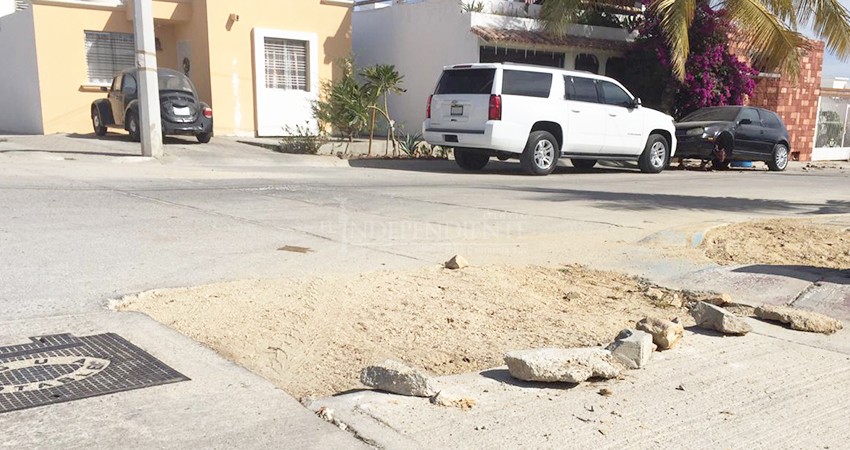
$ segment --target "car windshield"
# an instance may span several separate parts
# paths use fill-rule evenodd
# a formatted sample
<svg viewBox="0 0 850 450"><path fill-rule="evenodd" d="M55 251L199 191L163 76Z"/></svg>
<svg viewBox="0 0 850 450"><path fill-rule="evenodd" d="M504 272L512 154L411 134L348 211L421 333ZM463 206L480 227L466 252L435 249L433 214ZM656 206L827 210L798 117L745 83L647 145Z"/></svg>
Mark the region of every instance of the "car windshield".
<svg viewBox="0 0 850 450"><path fill-rule="evenodd" d="M696 111L688 115L679 122L694 122L717 121L734 121L738 115L741 108L739 107L716 107L712 108L704 108Z"/></svg>
<svg viewBox="0 0 850 450"><path fill-rule="evenodd" d="M160 71L158 74L159 91L183 91L191 93L195 92L194 87L188 77L177 72L167 71Z"/></svg>

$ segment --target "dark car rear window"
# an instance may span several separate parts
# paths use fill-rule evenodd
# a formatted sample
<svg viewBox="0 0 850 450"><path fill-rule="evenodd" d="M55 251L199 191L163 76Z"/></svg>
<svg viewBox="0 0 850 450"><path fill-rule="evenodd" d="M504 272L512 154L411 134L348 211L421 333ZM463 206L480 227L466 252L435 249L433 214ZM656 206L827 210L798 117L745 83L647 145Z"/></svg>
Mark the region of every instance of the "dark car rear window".
<svg viewBox="0 0 850 450"><path fill-rule="evenodd" d="M502 91L502 95L513 95L544 98L548 98L550 95L553 77L551 73L532 72L526 71L505 70L503 74Z"/></svg>
<svg viewBox="0 0 850 450"><path fill-rule="evenodd" d="M739 107L715 107L711 108L703 108L692 113L683 118L680 122L691 122L714 121L735 121L741 108Z"/></svg>
<svg viewBox="0 0 850 450"><path fill-rule="evenodd" d="M447 70L443 72L435 92L435 94L491 94L493 82L495 75L495 69L459 69L457 70Z"/></svg>
<svg viewBox="0 0 850 450"><path fill-rule="evenodd" d="M763 124L767 127L775 129L783 129L784 127L781 120L775 113L768 111L762 111Z"/></svg>

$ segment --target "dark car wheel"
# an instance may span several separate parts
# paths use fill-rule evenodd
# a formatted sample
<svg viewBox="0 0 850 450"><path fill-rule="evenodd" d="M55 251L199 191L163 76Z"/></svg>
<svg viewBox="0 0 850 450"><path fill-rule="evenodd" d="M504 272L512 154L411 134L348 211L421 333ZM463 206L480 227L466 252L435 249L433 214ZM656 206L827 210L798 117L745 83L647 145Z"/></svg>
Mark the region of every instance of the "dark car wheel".
<svg viewBox="0 0 850 450"><path fill-rule="evenodd" d="M535 131L530 134L526 147L521 155L520 160L523 170L527 173L533 175L547 175L553 172L557 164L560 153L558 142L553 135L545 131Z"/></svg>
<svg viewBox="0 0 850 450"><path fill-rule="evenodd" d="M657 134L650 135L644 150L639 159L638 164L641 172L648 173L659 173L667 167L670 157L669 145L666 139L662 136Z"/></svg>
<svg viewBox="0 0 850 450"><path fill-rule="evenodd" d="M773 150L771 159L767 161L767 165L770 171L783 171L787 168L789 160L789 150L787 146L781 143L780 144L776 144Z"/></svg>
<svg viewBox="0 0 850 450"><path fill-rule="evenodd" d="M573 167L579 170L590 170L599 162L595 159L570 159L571 163Z"/></svg>
<svg viewBox="0 0 850 450"><path fill-rule="evenodd" d="M103 123L97 110L98 109L92 108L92 124L94 132L96 136L102 136L106 135L107 131L106 127Z"/></svg>
<svg viewBox="0 0 850 450"><path fill-rule="evenodd" d="M490 159L489 155L468 150L460 149L455 148L454 151L454 157L457 164L461 169L469 171L477 171L481 170L486 166Z"/></svg>
<svg viewBox="0 0 850 450"><path fill-rule="evenodd" d="M212 135L211 133L201 133L197 135L196 136L196 137L199 143L205 144L210 142Z"/></svg>
<svg viewBox="0 0 850 450"><path fill-rule="evenodd" d="M136 142L140 142L140 128L139 121L137 113L133 112L128 112L126 116L127 129L129 133L129 137L131 141Z"/></svg>

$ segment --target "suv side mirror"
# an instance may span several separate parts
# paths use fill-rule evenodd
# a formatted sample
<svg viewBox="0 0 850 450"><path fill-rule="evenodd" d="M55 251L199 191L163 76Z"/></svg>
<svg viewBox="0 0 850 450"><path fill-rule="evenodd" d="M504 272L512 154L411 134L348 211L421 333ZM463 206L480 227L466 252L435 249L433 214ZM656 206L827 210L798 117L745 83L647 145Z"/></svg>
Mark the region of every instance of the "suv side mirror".
<svg viewBox="0 0 850 450"><path fill-rule="evenodd" d="M642 106L642 102L640 98L635 98L632 102L630 106L631 106L631 109L635 109L640 107Z"/></svg>
<svg viewBox="0 0 850 450"><path fill-rule="evenodd" d="M747 118L746 118L739 120L739 125L748 125L752 124L752 120Z"/></svg>
<svg viewBox="0 0 850 450"><path fill-rule="evenodd" d="M108 92L109 90L109 88L105 86L100 86L100 88L99 88L101 92Z"/></svg>

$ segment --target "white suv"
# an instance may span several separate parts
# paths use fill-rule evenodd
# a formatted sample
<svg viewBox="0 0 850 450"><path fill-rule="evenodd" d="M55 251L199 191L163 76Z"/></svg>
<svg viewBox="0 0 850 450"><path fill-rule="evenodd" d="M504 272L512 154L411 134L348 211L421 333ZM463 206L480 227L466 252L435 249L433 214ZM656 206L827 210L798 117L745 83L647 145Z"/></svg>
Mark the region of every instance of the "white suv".
<svg viewBox="0 0 850 450"><path fill-rule="evenodd" d="M574 167L581 169L591 169L598 160L638 160L641 172L660 173L668 164L676 148L675 127L671 116L644 107L623 86L613 79L588 73L516 64L483 64L452 65L444 69L433 95L429 97L423 129L425 140L430 144L453 148L457 165L466 170L481 170L493 155L503 161L518 156L525 171L535 175L547 175L553 171L560 156L570 158Z"/></svg>

